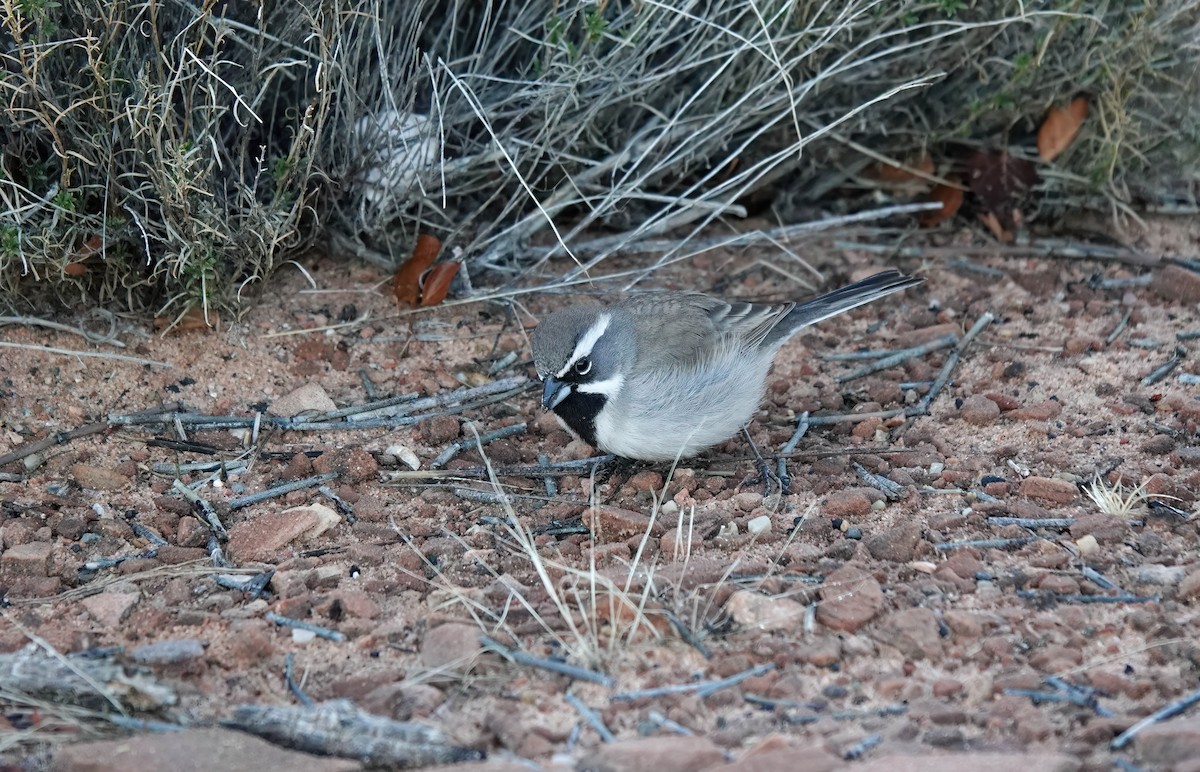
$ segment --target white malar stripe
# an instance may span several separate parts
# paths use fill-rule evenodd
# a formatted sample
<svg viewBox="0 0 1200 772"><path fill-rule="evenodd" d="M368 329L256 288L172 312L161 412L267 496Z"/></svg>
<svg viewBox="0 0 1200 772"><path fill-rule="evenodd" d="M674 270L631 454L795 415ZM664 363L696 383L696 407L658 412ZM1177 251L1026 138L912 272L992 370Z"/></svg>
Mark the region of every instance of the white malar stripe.
<svg viewBox="0 0 1200 772"><path fill-rule="evenodd" d="M555 378L563 378L580 358L590 355L594 346L607 329L611 321L610 314L602 313L588 330L581 337L577 343L571 356L561 370L555 374Z"/></svg>
<svg viewBox="0 0 1200 772"><path fill-rule="evenodd" d="M575 386L575 391L584 393L604 395L610 399L614 398L620 391L624 383L624 376L618 374L604 380L580 384Z"/></svg>

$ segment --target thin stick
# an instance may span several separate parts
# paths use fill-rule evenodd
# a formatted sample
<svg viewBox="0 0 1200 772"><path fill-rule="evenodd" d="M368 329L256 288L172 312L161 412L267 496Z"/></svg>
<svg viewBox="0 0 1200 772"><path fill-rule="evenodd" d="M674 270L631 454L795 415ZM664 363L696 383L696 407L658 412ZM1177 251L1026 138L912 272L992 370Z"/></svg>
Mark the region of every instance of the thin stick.
<svg viewBox="0 0 1200 772"><path fill-rule="evenodd" d="M647 713L647 719L662 728L684 736L694 736L694 732L687 727L666 717L657 711L652 710Z"/></svg>
<svg viewBox="0 0 1200 772"><path fill-rule="evenodd" d="M1130 306L1116 326L1105 339L1107 345L1113 344L1126 328L1133 312L1134 308Z"/></svg>
<svg viewBox="0 0 1200 772"><path fill-rule="evenodd" d="M335 479L340 475L336 472L330 472L282 484L254 494L249 494L230 500L229 505L231 510L239 509L298 490L320 485Z"/></svg>
<svg viewBox="0 0 1200 772"><path fill-rule="evenodd" d="M1017 596L1023 599L1039 601L1048 601L1062 603L1091 604L1124 603L1156 603L1161 601L1161 596L1119 595L1093 595L1061 594L1050 592L1045 593L1029 590L1016 590Z"/></svg>
<svg viewBox="0 0 1200 772"><path fill-rule="evenodd" d="M1184 712L1200 702L1200 690L1197 690L1167 705L1142 719L1114 738L1110 744L1110 749L1119 750L1129 743L1134 737L1149 726L1173 717Z"/></svg>
<svg viewBox="0 0 1200 772"><path fill-rule="evenodd" d="M109 427L109 422L96 422L68 431L56 433L34 442L24 444L0 457L0 467L25 458L54 446L64 444L72 440L106 431Z"/></svg>
<svg viewBox="0 0 1200 772"><path fill-rule="evenodd" d="M599 736L604 743L612 743L616 741L615 737L606 726L598 713L589 707L568 690L564 695L565 700L580 714L583 719Z"/></svg>
<svg viewBox="0 0 1200 772"><path fill-rule="evenodd" d="M1076 518L1028 518L1001 516L993 516L986 519L987 524L1000 527L1005 526L1018 526L1032 529L1039 528L1057 528L1064 529L1072 527L1076 523Z"/></svg>
<svg viewBox="0 0 1200 772"><path fill-rule="evenodd" d="M959 339L957 335L947 334L921 345L902 350L885 356L869 364L848 373L836 377L836 382L843 383L872 374L876 372L897 366L912 358L918 357L945 348L955 345Z"/></svg>
<svg viewBox="0 0 1200 772"><path fill-rule="evenodd" d="M480 640L483 645L499 654L503 657L521 665L538 668L562 675L572 679L596 683L610 688L616 683L612 677L597 672L574 666L562 661L536 657L516 648L509 647L486 635L481 635Z"/></svg>
<svg viewBox="0 0 1200 772"><path fill-rule="evenodd" d="M523 434L527 431L527 425L522 422L478 435L478 437L464 438L451 444L429 463L429 468L434 469L440 468L450 461L460 452L469 447L476 446L481 447L491 442Z"/></svg>
<svg viewBox="0 0 1200 772"><path fill-rule="evenodd" d="M1163 364L1158 367L1140 381L1142 386L1150 386L1160 381L1181 364L1188 351L1181 346L1176 346L1173 357Z"/></svg>
<svg viewBox="0 0 1200 772"><path fill-rule="evenodd" d="M147 366L171 369L174 365L164 362L133 357L125 355L75 350L5 341L0 341L0 347L12 348L38 351L44 353L87 358L94 358Z"/></svg>
<svg viewBox="0 0 1200 772"><path fill-rule="evenodd" d="M870 472L857 462L853 462L853 466L860 478L864 480L868 485L881 491L888 500L897 501L903 498L904 487L887 477Z"/></svg>
<svg viewBox="0 0 1200 772"><path fill-rule="evenodd" d="M990 312L985 312L959 341L951 353L935 380L929 391L914 408L909 410L909 415L928 415L933 401L947 384L952 373L963 353L970 344L994 319L994 315Z"/></svg>
<svg viewBox="0 0 1200 772"><path fill-rule="evenodd" d="M333 502L338 510L346 519L347 523L354 525L357 521L353 506L337 495L332 489L325 485L318 486L318 491Z"/></svg>
<svg viewBox="0 0 1200 772"><path fill-rule="evenodd" d="M774 669L774 663L764 663L723 679L692 683L673 685L642 690L615 694L610 697L612 701L626 701L659 697L674 694L681 694L694 692L703 697L709 696L717 691L736 685L748 678L764 674Z"/></svg>
<svg viewBox="0 0 1200 772"><path fill-rule="evenodd" d="M214 506L189 488L181 480L177 479L173 483L172 488L188 501L203 515L205 520L214 534L222 539L228 538L228 531L221 522Z"/></svg>
<svg viewBox="0 0 1200 772"><path fill-rule="evenodd" d="M314 633L316 636L338 643L346 641L346 637L343 633L313 624L281 615L268 611L265 615L266 620L278 625Z"/></svg>
<svg viewBox="0 0 1200 772"><path fill-rule="evenodd" d="M294 652L289 652L285 658L284 678L289 690L297 699L300 703L306 707L311 707L314 703L312 699L308 696L294 679L293 672L294 656Z"/></svg>
<svg viewBox="0 0 1200 772"><path fill-rule="evenodd" d="M966 548L989 549L993 548L1000 549L1019 546L1038 541L1040 537L1028 536L1003 539L985 539L943 543L935 545L935 550L942 552Z"/></svg>

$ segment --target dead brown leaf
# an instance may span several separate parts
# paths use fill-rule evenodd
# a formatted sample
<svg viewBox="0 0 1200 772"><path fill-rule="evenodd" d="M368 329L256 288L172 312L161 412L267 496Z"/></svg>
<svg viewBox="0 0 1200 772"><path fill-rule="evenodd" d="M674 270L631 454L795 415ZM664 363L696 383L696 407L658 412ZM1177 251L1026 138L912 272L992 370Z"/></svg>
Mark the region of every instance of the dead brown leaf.
<svg viewBox="0 0 1200 772"><path fill-rule="evenodd" d="M415 306L419 301L421 289L421 276L436 260L441 247L440 239L428 234L419 235L410 258L406 260L396 272L393 283L393 293L399 303Z"/></svg>
<svg viewBox="0 0 1200 772"><path fill-rule="evenodd" d="M446 298L451 282L456 275L460 266L459 262L450 261L437 264L431 268L424 278L420 302L420 306L433 306L439 304Z"/></svg>
<svg viewBox="0 0 1200 772"><path fill-rule="evenodd" d="M1051 162L1071 145L1077 135L1088 113L1089 107L1086 97L1077 97L1065 106L1058 106L1051 108L1038 131L1037 144L1039 155L1045 162Z"/></svg>
<svg viewBox="0 0 1200 772"><path fill-rule="evenodd" d="M922 212L918 219L921 227L933 227L953 217L959 210L963 202L963 189L955 185L940 184L936 186L924 197L925 201L941 203L941 208Z"/></svg>

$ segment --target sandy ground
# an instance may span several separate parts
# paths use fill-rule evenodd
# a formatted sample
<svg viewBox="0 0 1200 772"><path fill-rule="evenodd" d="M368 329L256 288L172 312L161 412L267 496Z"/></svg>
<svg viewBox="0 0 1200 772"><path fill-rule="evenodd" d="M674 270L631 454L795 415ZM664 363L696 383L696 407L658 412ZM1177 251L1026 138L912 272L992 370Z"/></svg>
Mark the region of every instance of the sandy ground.
<svg viewBox="0 0 1200 772"><path fill-rule="evenodd" d="M87 653L168 689L172 697L132 699L110 682L94 684L137 718L209 728L242 705L298 706L282 675L289 655L302 691L316 701L347 697L366 712L439 727L461 760L486 752L478 768L630 769L956 769L967 763L982 769L1200 769L1200 721L1194 710L1149 728L1115 752L1109 742L1142 717L1200 688L1200 534L1195 516L1200 480L1200 370L1188 332L1200 331L1200 276L1181 267L980 256L967 269L940 258L902 262L927 284L801 333L780 355L751 437L767 456L787 442L801 410L814 416L891 411L918 403L948 357L944 348L866 377L837 382L862 362L827 358L856 350L899 349L967 330L987 311L996 318L968 347L927 417L871 417L812 427L787 465L790 492L765 491L741 437L677 467L622 470L594 484L586 473L545 480L504 474L507 466L574 460L590 454L539 411L534 390L402 428L315 430L196 428L190 423L106 427L0 467L0 652ZM90 344L69 333L22 326L0 328L0 341L106 354L90 359L29 348L0 349L0 455L67 430L171 404L191 414L248 417L354 405L399 394L429 395L532 375L525 330L568 297L548 295L402 315L376 287L387 278L371 269L318 259L307 266L319 289L286 272L243 317L210 329L162 336L138 321L118 321L115 346ZM0 677L0 769L133 769L104 740L122 735L105 721L70 712L53 693L31 694ZM754 250L708 256L653 276L655 287L719 288L726 296L774 300L808 293L754 262L774 255ZM184 736L139 734L123 752L173 754L214 769L234 730L205 729ZM522 422L528 429L487 446L522 533L514 532L470 442L432 479L415 475L455 441ZM584 683L481 650L481 631L505 645L611 677L611 683ZM1192 258L1200 236L1192 224L1152 224L1139 245L1151 254ZM885 266L879 257L816 251L830 287ZM209 525L172 485L178 477L212 504L229 537L217 541L232 570L212 565ZM321 474L344 508L314 485L243 507L237 497ZM1097 479L1131 498L1125 512L1106 513L1077 486ZM254 768L357 768L357 763L273 755ZM331 641L273 623L272 613L340 633ZM275 570L261 594L243 592L231 580ZM1183 361L1157 383L1142 382L1179 348ZM572 701L588 706L616 742L605 742ZM994 518L1052 518L1046 527L1027 527ZM226 474L178 466L225 461ZM1096 280L1152 278L1107 289Z"/></svg>

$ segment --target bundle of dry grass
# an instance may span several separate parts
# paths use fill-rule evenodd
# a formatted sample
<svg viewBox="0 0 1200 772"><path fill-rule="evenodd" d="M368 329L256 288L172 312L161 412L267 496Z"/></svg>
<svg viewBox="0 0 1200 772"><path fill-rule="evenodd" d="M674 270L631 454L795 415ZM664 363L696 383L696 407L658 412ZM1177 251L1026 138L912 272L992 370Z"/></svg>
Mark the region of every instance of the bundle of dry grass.
<svg viewBox="0 0 1200 772"><path fill-rule="evenodd" d="M858 173L880 159L904 160L928 151L951 165L960 147L1023 147L1048 108L1084 93L1093 110L1078 140L1040 176L1054 205L1125 207L1161 197L1198 174L1200 149L1200 0L1159 0L1140 4L1067 2L1051 10L1003 0L967 4L954 0L830 3L802 0L559 3L542 0L482 3L435 0L265 4L70 0L3 3L0 36L0 304L36 308L53 296L175 315L193 306L231 305L284 259L318 242L366 255L403 255L417 232L432 232L460 251L472 275L512 282L538 275L553 250L529 250L530 243L555 244L565 254L585 228L616 231L577 257L588 265L657 233L685 239L723 218L768 206L783 220L861 180Z"/></svg>

